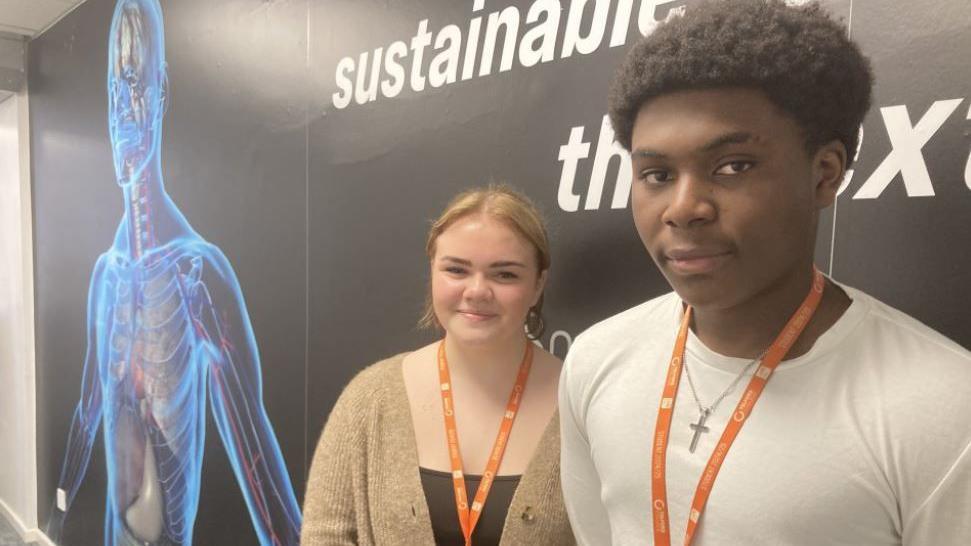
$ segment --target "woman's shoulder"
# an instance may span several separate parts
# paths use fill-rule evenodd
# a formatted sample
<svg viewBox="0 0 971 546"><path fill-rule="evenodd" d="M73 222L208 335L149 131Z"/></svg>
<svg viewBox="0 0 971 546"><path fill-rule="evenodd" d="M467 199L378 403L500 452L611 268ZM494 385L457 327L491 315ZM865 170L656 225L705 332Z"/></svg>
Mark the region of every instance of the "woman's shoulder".
<svg viewBox="0 0 971 546"><path fill-rule="evenodd" d="M533 355L533 364L531 374L539 384L548 386L555 391L557 387L563 363L561 359L545 350L541 345L535 345Z"/></svg>
<svg viewBox="0 0 971 546"><path fill-rule="evenodd" d="M557 369L561 368L563 363L561 359L548 351L538 342L533 342L534 362L542 363L545 366Z"/></svg>
<svg viewBox="0 0 971 546"><path fill-rule="evenodd" d="M402 353L374 363L359 371L344 388L328 414L325 426L325 434L329 430L338 435L352 434L357 435L367 428L366 424L379 415L385 414L401 405L405 399L401 370L402 359L409 353Z"/></svg>
<svg viewBox="0 0 971 546"><path fill-rule="evenodd" d="M368 366L356 374L344 389L341 397L366 398L372 398L377 393L399 385L401 381L401 369L403 361L411 353L405 352L383 359Z"/></svg>

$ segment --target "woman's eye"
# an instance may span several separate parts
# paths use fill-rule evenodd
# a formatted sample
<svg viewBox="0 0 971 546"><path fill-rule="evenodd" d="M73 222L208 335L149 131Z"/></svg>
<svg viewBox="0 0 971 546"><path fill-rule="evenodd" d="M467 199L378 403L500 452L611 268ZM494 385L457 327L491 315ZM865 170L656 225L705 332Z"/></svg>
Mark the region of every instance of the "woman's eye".
<svg viewBox="0 0 971 546"><path fill-rule="evenodd" d="M518 275L512 272L506 271L501 271L497 273L497 277L503 280L513 280L518 279Z"/></svg>
<svg viewBox="0 0 971 546"><path fill-rule="evenodd" d="M754 163L750 161L732 161L722 165L716 170L716 174L725 175L733 175L745 172L751 169L754 165Z"/></svg>
<svg viewBox="0 0 971 546"><path fill-rule="evenodd" d="M448 266L443 269L443 270L448 273L458 275L462 274L466 271L462 268L457 266Z"/></svg>

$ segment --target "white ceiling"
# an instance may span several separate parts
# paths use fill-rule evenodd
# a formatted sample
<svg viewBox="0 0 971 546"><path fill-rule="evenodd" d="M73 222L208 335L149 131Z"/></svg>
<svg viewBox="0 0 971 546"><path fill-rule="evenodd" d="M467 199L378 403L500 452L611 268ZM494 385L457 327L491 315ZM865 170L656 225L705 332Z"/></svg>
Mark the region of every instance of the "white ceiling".
<svg viewBox="0 0 971 546"><path fill-rule="evenodd" d="M30 37L34 37L48 28L62 17L85 0L0 0L0 32L15 34Z"/></svg>

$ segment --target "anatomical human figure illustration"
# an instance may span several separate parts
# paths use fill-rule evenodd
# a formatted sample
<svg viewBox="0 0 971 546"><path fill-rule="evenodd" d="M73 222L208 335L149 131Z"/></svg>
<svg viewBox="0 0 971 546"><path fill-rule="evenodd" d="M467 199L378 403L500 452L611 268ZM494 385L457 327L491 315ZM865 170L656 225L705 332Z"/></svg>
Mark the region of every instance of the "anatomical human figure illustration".
<svg viewBox="0 0 971 546"><path fill-rule="evenodd" d="M87 311L87 344L80 398L72 422L48 534L56 542L87 468L97 432L102 424L107 470L105 541L106 546L190 545L198 507L208 402L261 545L298 544L301 515L276 437L263 405L260 358L241 290L229 261L220 250L197 234L164 190L159 149L168 88L161 7L157 0L118 0L111 23L108 54L108 121L117 181L124 195L125 210L111 247L97 259L90 282Z"/></svg>

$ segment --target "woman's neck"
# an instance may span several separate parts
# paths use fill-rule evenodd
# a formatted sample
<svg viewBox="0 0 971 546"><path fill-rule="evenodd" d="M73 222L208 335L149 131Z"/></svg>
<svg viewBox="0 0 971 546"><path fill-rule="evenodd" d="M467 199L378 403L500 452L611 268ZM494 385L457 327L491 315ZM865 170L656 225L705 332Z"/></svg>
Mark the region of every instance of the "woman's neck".
<svg viewBox="0 0 971 546"><path fill-rule="evenodd" d="M468 344L456 341L454 337L445 336L445 351L450 375L455 379L477 383L484 388L504 386L515 376L522 362L528 341L525 336L494 343Z"/></svg>

